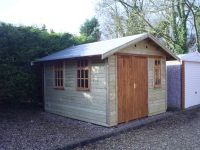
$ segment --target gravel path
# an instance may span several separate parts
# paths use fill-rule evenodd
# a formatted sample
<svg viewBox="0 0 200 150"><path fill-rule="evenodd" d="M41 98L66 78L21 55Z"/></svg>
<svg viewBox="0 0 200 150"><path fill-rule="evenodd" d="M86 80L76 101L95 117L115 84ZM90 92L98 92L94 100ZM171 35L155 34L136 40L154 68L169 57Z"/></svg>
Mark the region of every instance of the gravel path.
<svg viewBox="0 0 200 150"><path fill-rule="evenodd" d="M70 119L65 117L60 116L44 112L42 109L29 107L14 109L10 109L9 107L1 106L0 104L0 150L14 150L33 149L37 150L44 149L56 149L66 147L64 146L68 144L86 138L92 137L95 135L101 134L107 132L109 132L114 129L112 127L111 129L99 126L84 122Z"/></svg>
<svg viewBox="0 0 200 150"><path fill-rule="evenodd" d="M122 124L116 127L111 128L107 128L84 122L75 120L44 112L41 108L25 107L14 109L0 105L0 150L12 150L35 149L39 150L44 149L59 149L64 147L71 143L107 133L114 132L121 128L127 127L132 128L133 125L139 123L145 119L132 122L126 124ZM174 149L200 149L200 108L183 112L175 113L164 119L144 126L116 136L81 147L76 149Z"/></svg>
<svg viewBox="0 0 200 150"><path fill-rule="evenodd" d="M107 149L105 150L114 149L114 150L121 149L137 149L146 150L150 149L155 150L183 150L200 150L200 108L195 109L177 113L173 116L169 117L166 119L158 121L128 132L94 143L76 149Z"/></svg>

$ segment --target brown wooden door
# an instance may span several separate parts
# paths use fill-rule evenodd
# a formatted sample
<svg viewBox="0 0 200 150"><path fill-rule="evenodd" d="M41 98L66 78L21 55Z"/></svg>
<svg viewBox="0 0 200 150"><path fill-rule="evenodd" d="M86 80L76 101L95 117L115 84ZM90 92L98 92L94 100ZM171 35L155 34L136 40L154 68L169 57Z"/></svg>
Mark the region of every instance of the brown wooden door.
<svg viewBox="0 0 200 150"><path fill-rule="evenodd" d="M147 90L147 58L145 57L134 56L128 55L118 55L117 58L117 62L118 82L118 121L119 123L147 116L148 115Z"/></svg>

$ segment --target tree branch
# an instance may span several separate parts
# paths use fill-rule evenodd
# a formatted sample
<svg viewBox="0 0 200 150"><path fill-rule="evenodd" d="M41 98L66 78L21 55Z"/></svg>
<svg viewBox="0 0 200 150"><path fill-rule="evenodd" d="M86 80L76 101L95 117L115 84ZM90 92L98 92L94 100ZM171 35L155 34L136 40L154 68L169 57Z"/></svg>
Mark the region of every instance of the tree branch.
<svg viewBox="0 0 200 150"><path fill-rule="evenodd" d="M161 34L163 37L169 41L173 42L175 45L175 42L169 35L165 34L161 31L155 28L154 27L148 20L146 20L144 16L137 11L134 12L147 24L147 25L157 33ZM127 3L122 0L118 0L122 5L126 7L131 7L129 8L133 9L135 8L131 5Z"/></svg>
<svg viewBox="0 0 200 150"><path fill-rule="evenodd" d="M198 49L199 52L200 45L199 41L199 37L196 23L196 17L194 11L192 7L194 4L193 2L192 4L188 1L190 0L185 0L186 3L185 3L188 8L189 9L190 9L193 16L193 22L196 35L195 39Z"/></svg>

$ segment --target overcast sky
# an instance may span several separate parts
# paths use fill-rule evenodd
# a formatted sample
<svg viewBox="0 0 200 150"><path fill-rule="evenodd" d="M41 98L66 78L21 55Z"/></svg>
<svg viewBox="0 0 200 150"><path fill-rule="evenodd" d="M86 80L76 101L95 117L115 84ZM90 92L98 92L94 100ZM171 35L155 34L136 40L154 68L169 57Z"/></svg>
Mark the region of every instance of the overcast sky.
<svg viewBox="0 0 200 150"><path fill-rule="evenodd" d="M89 19L93 17L95 15L94 4L94 0L0 0L0 21L8 23L27 25L36 25L40 26L44 23L48 29L52 29L57 32L69 32L74 34L78 34L79 32L80 25L84 23L85 19Z"/></svg>

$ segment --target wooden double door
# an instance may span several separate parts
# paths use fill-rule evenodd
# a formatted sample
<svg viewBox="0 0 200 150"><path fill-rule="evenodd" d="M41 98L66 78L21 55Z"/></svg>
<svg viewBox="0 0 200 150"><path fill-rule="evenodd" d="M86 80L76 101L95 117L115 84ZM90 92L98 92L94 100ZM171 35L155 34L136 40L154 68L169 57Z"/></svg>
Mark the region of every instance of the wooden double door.
<svg viewBox="0 0 200 150"><path fill-rule="evenodd" d="M134 120L135 119L144 117L148 115L148 103L147 98L148 96L147 78L148 73L147 72L147 58L145 57L136 56L128 55L117 55L117 60L118 90L118 123L126 122L130 120Z"/></svg>

